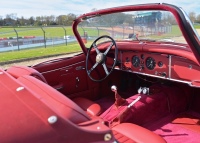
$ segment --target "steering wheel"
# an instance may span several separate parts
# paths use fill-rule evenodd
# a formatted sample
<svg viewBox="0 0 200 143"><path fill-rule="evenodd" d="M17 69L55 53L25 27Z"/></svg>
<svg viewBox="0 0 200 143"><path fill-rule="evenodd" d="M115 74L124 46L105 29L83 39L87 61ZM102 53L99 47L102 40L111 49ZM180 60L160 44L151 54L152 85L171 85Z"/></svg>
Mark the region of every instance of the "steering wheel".
<svg viewBox="0 0 200 143"><path fill-rule="evenodd" d="M91 80L96 81L94 82L99 82L104 80L105 79L110 75L117 63L117 61L118 49L115 41L114 40L114 39L107 35L103 35L105 36L101 36L96 39L92 44L89 49L87 53L86 60L86 70L87 74ZM104 77L100 79L94 79L91 74L93 70L95 70L99 65L103 67L105 74L106 74L105 77ZM102 53L98 48L98 47L96 43L102 39L105 38L109 39L111 44L107 47L106 51ZM110 48L114 48L115 51L113 60L114 60L113 64L110 70L108 70L108 67L106 65L107 56L108 52L112 49ZM93 48L95 49L97 56L96 54L96 58L95 62L93 60L92 63L95 63L92 67L92 68L89 69L88 67L88 63L90 59L93 59L91 58L90 57L90 53Z"/></svg>

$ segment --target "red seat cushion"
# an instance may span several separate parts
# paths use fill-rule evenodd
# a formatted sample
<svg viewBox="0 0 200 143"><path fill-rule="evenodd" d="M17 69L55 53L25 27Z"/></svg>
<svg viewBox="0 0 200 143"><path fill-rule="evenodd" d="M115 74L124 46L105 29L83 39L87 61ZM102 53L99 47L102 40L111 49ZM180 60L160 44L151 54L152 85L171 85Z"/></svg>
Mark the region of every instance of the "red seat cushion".
<svg viewBox="0 0 200 143"><path fill-rule="evenodd" d="M85 98L79 97L75 98L72 100L78 105L85 111L86 111L88 115L97 116L101 113L101 109L100 105L92 101Z"/></svg>
<svg viewBox="0 0 200 143"><path fill-rule="evenodd" d="M118 142L123 143L166 143L166 142L163 138L156 134L140 126L130 123L122 123L112 128L113 133Z"/></svg>

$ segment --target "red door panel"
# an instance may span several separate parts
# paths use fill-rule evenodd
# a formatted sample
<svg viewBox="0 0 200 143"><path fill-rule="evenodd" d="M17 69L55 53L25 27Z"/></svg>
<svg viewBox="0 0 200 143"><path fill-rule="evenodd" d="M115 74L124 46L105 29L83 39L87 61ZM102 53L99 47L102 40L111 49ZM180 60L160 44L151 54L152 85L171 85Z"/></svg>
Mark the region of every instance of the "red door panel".
<svg viewBox="0 0 200 143"><path fill-rule="evenodd" d="M86 73L85 66L85 56L83 55L79 55L74 57L70 58L56 60L51 62L52 61L45 62L34 66L33 68L34 68L43 74L49 85L53 87L69 97L71 97L75 95L78 96L87 96L83 94L91 93L88 96L90 96L91 96L92 92L98 87L97 83L91 81L88 77Z"/></svg>

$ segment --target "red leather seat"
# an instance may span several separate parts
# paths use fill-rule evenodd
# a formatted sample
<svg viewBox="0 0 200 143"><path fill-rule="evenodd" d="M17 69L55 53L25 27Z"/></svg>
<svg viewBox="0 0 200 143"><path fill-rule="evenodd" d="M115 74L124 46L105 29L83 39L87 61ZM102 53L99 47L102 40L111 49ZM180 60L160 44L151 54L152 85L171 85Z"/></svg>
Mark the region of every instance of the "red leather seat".
<svg viewBox="0 0 200 143"><path fill-rule="evenodd" d="M92 101L85 98L79 97L75 98L72 100L78 105L85 111L86 111L86 113L90 116L97 116L101 113L101 109L100 105Z"/></svg>
<svg viewBox="0 0 200 143"><path fill-rule="evenodd" d="M122 123L112 128L113 133L116 139L119 143L166 143L166 142L163 138L156 134L140 126L134 124L128 123Z"/></svg>

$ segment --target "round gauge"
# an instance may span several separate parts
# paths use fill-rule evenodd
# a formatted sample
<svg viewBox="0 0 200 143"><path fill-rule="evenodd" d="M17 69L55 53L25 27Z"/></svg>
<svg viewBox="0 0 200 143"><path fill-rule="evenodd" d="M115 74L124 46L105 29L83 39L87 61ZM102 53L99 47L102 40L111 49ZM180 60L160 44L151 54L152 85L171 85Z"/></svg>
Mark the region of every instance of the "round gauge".
<svg viewBox="0 0 200 143"><path fill-rule="evenodd" d="M137 56L133 56L132 61L132 65L135 67L139 67L140 61L139 57Z"/></svg>
<svg viewBox="0 0 200 143"><path fill-rule="evenodd" d="M153 58L149 57L146 59L146 66L149 70L153 70L155 68L156 64L155 60Z"/></svg>
<svg viewBox="0 0 200 143"><path fill-rule="evenodd" d="M163 64L160 60L158 63L159 68L160 67L164 66L163 65Z"/></svg>

